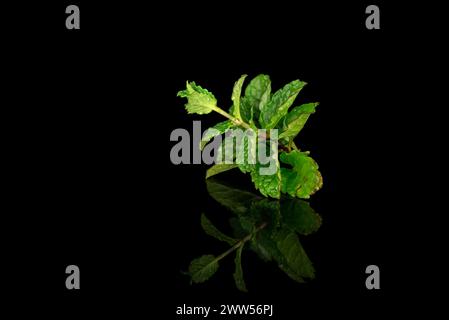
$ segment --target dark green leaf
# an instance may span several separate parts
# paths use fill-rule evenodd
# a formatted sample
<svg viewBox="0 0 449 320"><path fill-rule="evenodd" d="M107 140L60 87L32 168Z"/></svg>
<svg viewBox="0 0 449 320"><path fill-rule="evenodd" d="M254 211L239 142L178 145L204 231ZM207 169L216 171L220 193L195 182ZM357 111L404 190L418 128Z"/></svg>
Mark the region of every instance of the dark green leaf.
<svg viewBox="0 0 449 320"><path fill-rule="evenodd" d="M289 199L282 202L281 207L282 220L287 227L301 234L306 235L315 232L320 228L321 224L321 218L310 206L308 202L298 199Z"/></svg>
<svg viewBox="0 0 449 320"><path fill-rule="evenodd" d="M238 216L230 218L229 222L231 227L233 231L233 236L236 238L241 239L248 235L248 230L241 225L240 219L241 215ZM252 227L251 230L253 229Z"/></svg>
<svg viewBox="0 0 449 320"><path fill-rule="evenodd" d="M237 240L224 234L215 227L207 217L203 214L201 216L201 225L204 230L206 234L215 238L218 240L225 242L232 246L233 245L239 240Z"/></svg>
<svg viewBox="0 0 449 320"><path fill-rule="evenodd" d="M292 139L301 131L305 124L311 114L315 112L315 109L318 103L307 103L294 108L285 116L282 122L282 126L281 131L278 138L281 139Z"/></svg>
<svg viewBox="0 0 449 320"><path fill-rule="evenodd" d="M210 255L205 255L193 260L190 265L188 273L191 277L191 281L194 283L200 283L205 281L209 279L217 271L219 266L218 262L215 257L216 256Z"/></svg>
<svg viewBox="0 0 449 320"><path fill-rule="evenodd" d="M253 202L250 208L250 215L254 220L254 225L259 225L263 222L267 222L267 226L264 229L269 231L274 230L279 227L281 219L280 206L280 202L275 200L265 198L261 200Z"/></svg>
<svg viewBox="0 0 449 320"><path fill-rule="evenodd" d="M290 231L287 229L280 229L273 237L279 251L282 255L282 259L278 259L280 268L296 281L301 282L303 278L307 278L314 279L314 269L311 262L308 257L299 241L298 237L295 232Z"/></svg>
<svg viewBox="0 0 449 320"><path fill-rule="evenodd" d="M253 237L251 241L251 249L257 253L262 260L267 261L276 260L275 257L279 257L281 260L282 256L276 246L276 244L271 238L272 231L266 230L262 230Z"/></svg>
<svg viewBox="0 0 449 320"><path fill-rule="evenodd" d="M243 275L243 273L241 261L241 257L244 246L245 245L241 245L238 249L236 253L235 262L235 271L233 275L235 282L237 287L240 291L247 292L247 290Z"/></svg>
<svg viewBox="0 0 449 320"><path fill-rule="evenodd" d="M251 250L255 252L261 260L267 262L272 260L272 256L270 252L266 249L266 247L261 244L260 241L257 240L253 238L250 243L250 246Z"/></svg>
<svg viewBox="0 0 449 320"><path fill-rule="evenodd" d="M208 193L218 202L229 209L233 212L237 214L242 214L248 211L251 203L256 200L262 199L261 197L250 192L231 187L212 178L207 180L206 181Z"/></svg>
<svg viewBox="0 0 449 320"><path fill-rule="evenodd" d="M292 104L300 91L306 83L298 80L295 80L285 86L273 94L270 100L261 110L259 121L260 124L263 128L268 129L275 128L280 119L284 117L287 113L289 108Z"/></svg>
<svg viewBox="0 0 449 320"><path fill-rule="evenodd" d="M193 113L200 114L208 114L216 108L217 101L213 94L197 85L193 82L186 82L186 90L181 91L177 92L179 97L183 97L188 99L188 103L185 105L186 109L189 114Z"/></svg>
<svg viewBox="0 0 449 320"><path fill-rule="evenodd" d="M284 163L291 165L293 169L282 168L280 169L282 180L282 192L287 193L293 197L308 198L322 187L322 177L318 169L317 163L310 157L306 153L294 150L289 153L284 152L280 154L280 160Z"/></svg>

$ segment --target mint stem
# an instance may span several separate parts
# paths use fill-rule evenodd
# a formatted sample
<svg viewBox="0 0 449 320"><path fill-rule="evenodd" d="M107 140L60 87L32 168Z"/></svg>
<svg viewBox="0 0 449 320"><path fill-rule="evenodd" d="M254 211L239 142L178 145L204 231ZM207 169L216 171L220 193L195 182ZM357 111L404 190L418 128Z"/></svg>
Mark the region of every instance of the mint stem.
<svg viewBox="0 0 449 320"><path fill-rule="evenodd" d="M250 125L241 120L234 117L220 108L218 107L214 107L213 110L220 114L229 119L235 124L239 126L241 126L247 129L251 129Z"/></svg>
<svg viewBox="0 0 449 320"><path fill-rule="evenodd" d="M267 223L265 222L264 222L252 232L240 240L229 249L220 255L215 258L214 263L217 262L225 257L243 245L252 238L255 234L261 230L266 227Z"/></svg>
<svg viewBox="0 0 449 320"><path fill-rule="evenodd" d="M294 150L300 151L300 150L292 140L292 146Z"/></svg>

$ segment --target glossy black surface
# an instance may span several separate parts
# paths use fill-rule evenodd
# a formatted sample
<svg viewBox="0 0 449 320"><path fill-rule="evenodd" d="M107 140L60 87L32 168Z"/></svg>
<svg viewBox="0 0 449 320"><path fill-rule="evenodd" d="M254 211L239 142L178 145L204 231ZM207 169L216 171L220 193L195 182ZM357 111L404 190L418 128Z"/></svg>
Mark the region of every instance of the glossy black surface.
<svg viewBox="0 0 449 320"><path fill-rule="evenodd" d="M82 30L76 34L64 30L64 17L53 18L63 7L45 6L46 17L38 27L17 30L13 55L17 66L9 79L13 96L7 141L11 143L9 174L13 176L6 195L12 203L6 215L11 221L4 225L11 235L5 233L8 258L4 261L11 299L29 298L30 305L62 315L126 315L143 314L150 318L157 313L163 318L175 318L175 306L235 303L275 304L275 316L286 319L331 312L338 316L357 315L354 305L379 314L396 303L395 298L406 293L407 269L403 256L410 247L403 246L402 233L411 213L402 209L401 191L406 175L396 169L403 164L401 154L407 147L400 129L410 105L400 104L411 71L404 58L408 52L403 27L392 18L401 10L384 10L381 31L370 32L364 28L364 5L332 4L292 6L280 3L246 8L224 4L197 6L182 4L161 8L113 4L102 6L82 2ZM316 271L316 278L303 284L295 283L272 263L263 263L251 251L243 258L248 294L237 291L232 280L232 259L224 263L218 273L207 283L191 286L181 271L186 269L191 259L204 253L219 253L225 246L204 234L200 226L200 215L204 212L225 230L231 213L208 195L204 178L207 165L177 166L170 163L170 132L176 128L191 128L193 120L202 120L204 129L222 118L218 115L188 116L175 92L183 88L186 80L194 80L214 93L220 103L229 104L232 84L244 73L254 76L260 73L270 74L275 88L297 78L309 83L299 96L297 102L319 101L320 105L295 142L303 149L309 150L320 166L324 179L324 188L310 199L310 206L323 218L320 230L300 240ZM65 266L76 263L81 269L81 291L72 293L64 288ZM365 287L365 267L372 263L381 268L381 291L368 291ZM242 189L254 192L249 177L237 172L226 174L226 179Z"/></svg>

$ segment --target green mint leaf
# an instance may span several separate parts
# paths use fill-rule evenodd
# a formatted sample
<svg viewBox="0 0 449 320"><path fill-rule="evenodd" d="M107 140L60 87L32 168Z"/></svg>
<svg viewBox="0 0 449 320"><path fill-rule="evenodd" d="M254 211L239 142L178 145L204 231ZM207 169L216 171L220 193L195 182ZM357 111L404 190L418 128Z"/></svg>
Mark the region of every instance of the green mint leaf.
<svg viewBox="0 0 449 320"><path fill-rule="evenodd" d="M200 150L203 150L206 144L215 137L222 134L226 132L230 129L234 127L234 125L232 121L228 120L221 122L206 130L202 137L201 141L200 142Z"/></svg>
<svg viewBox="0 0 449 320"><path fill-rule="evenodd" d="M263 175L260 173L260 169L265 167L258 163L254 166L254 170L251 171L251 177L256 189L257 189L263 194L261 195L267 196L278 199L280 198L281 186L281 177L279 163L276 158L276 164L277 168L275 173L270 175Z"/></svg>
<svg viewBox="0 0 449 320"><path fill-rule="evenodd" d="M238 165L236 164L216 164L207 170L206 175L206 179L207 179L213 176L230 170L238 167Z"/></svg>
<svg viewBox="0 0 449 320"><path fill-rule="evenodd" d="M235 271L233 275L235 282L237 287L240 291L247 292L247 290L243 275L243 273L241 261L241 257L244 246L245 245L241 245L238 249L236 253L235 260Z"/></svg>
<svg viewBox="0 0 449 320"><path fill-rule="evenodd" d="M233 88L232 97L233 104L232 113L234 117L241 120L240 107L240 99L243 83L247 75L242 75L239 80L237 80Z"/></svg>
<svg viewBox="0 0 449 320"><path fill-rule="evenodd" d="M188 273L191 278L191 282L195 283L199 283L207 281L211 276L213 276L218 269L219 265L217 260L216 260L215 256L211 255L204 255L200 257L195 259L191 263L189 267Z"/></svg>
<svg viewBox="0 0 449 320"><path fill-rule="evenodd" d="M241 100L240 105L240 111L242 120L249 124L254 128L252 129L256 129L256 127L254 121L254 112L253 108L249 103L247 98L246 100L244 96Z"/></svg>
<svg viewBox="0 0 449 320"><path fill-rule="evenodd" d="M295 80L284 86L284 87L273 94L270 100L261 110L259 121L260 124L263 128L268 129L275 128L280 119L284 117L287 113L289 108L293 103L301 89L307 84L298 80Z"/></svg>
<svg viewBox="0 0 449 320"><path fill-rule="evenodd" d="M201 225L205 232L207 234L212 237L216 238L216 239L227 243L232 246L232 245L236 244L238 240L235 239L224 234L215 227L207 217L203 214L201 216Z"/></svg>
<svg viewBox="0 0 449 320"><path fill-rule="evenodd" d="M250 81L245 90L245 95L242 99L241 104L241 112L242 120L250 123L254 123L254 119L258 119L260 114L260 110L265 107L266 103L269 101L271 93L271 83L270 79L268 75L260 74Z"/></svg>
<svg viewBox="0 0 449 320"><path fill-rule="evenodd" d="M317 231L320 228L322 220L320 216L310 207L309 203L303 200L297 199L288 199L288 200L281 202L281 212L283 223L287 226L292 230L297 232L303 235L307 235Z"/></svg>
<svg viewBox="0 0 449 320"><path fill-rule="evenodd" d="M315 108L320 103L307 103L294 108L284 117L283 122L281 119L280 123L282 124L281 128L281 132L278 138L281 139L287 139L289 140L294 138L301 131L305 124L311 114L315 112Z"/></svg>
<svg viewBox="0 0 449 320"><path fill-rule="evenodd" d="M249 133L242 131L242 135L238 134L234 130L233 134L226 135L221 144L218 148L216 154L216 163L226 163L228 164L235 163L239 164L239 168L244 172L248 172L252 170L256 162L257 156L256 152L257 146L256 139L251 136L256 134L255 132Z"/></svg>
<svg viewBox="0 0 449 320"><path fill-rule="evenodd" d="M188 102L185 106L186 109L189 114L197 113L195 114L207 114L217 108L217 101L213 94L197 85L193 82L186 82L186 90L179 91L178 94L179 97L187 98Z"/></svg>
<svg viewBox="0 0 449 320"><path fill-rule="evenodd" d="M263 195L278 199L280 198L281 186L281 179L280 164L278 158L278 151L274 144L269 143L269 147L271 148L270 153L271 156L267 164L256 163L253 170L251 172L251 177L256 189L258 189ZM267 174L269 168L272 174Z"/></svg>
<svg viewBox="0 0 449 320"><path fill-rule="evenodd" d="M236 139L230 135L226 135L228 136L225 136L221 143L216 152L215 163L220 164L234 164L234 162L236 155Z"/></svg>
<svg viewBox="0 0 449 320"><path fill-rule="evenodd" d="M236 149L236 154L240 156L240 160L238 166L243 173L247 173L253 171L255 167L257 156L257 146L255 142L251 143L249 139L244 138L241 142L237 144Z"/></svg>
<svg viewBox="0 0 449 320"><path fill-rule="evenodd" d="M280 154L280 158L281 162L291 165L293 169L281 168L282 186L282 192L287 193L293 197L308 198L322 187L322 177L318 169L317 163L310 157L306 153L294 150L289 153L284 152Z"/></svg>

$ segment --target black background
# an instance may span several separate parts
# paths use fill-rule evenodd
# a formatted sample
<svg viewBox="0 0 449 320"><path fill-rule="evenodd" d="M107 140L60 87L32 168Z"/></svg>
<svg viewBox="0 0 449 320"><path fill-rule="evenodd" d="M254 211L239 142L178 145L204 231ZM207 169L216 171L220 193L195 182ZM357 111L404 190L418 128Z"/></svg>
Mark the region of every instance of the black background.
<svg viewBox="0 0 449 320"><path fill-rule="evenodd" d="M65 30L65 3L16 7L7 12L14 14L9 26L6 64L11 67L6 90L12 97L8 110L6 143L11 143L11 179L6 196L11 200L8 242L7 282L11 282L10 298L29 301L32 307L17 310L25 311L42 309L62 317L73 315L160 314L164 317L175 317L176 307L183 304L207 305L255 303L275 305L275 315L283 319L331 312L336 315L381 315L388 308L401 309L395 298L408 294L407 266L403 202L398 190L406 183L397 168L407 147L401 127L411 107L400 103L410 76L408 54L410 31L402 22L404 11L381 3L381 30L365 29L366 3L309 5L279 1L270 4L204 3L169 4L162 6L125 3L90 3L78 1L81 12L81 30ZM176 92L184 88L186 80L193 80L212 91L225 108L229 107L232 84L243 74L253 77L260 73L270 74L275 89L296 78L309 82L298 98L298 102L320 101L320 106L296 141L302 149L309 150L320 166L325 185L309 202L323 218L323 225L317 233L301 240L317 271L316 279L303 285L296 284L270 264L264 264L250 253L244 257L244 268L249 294L243 294L234 289L231 258L208 283L192 286L180 272L186 269L191 259L205 253L219 254L225 247L202 233L199 222L200 212L206 212L213 221L224 221L231 215L208 197L203 179L206 165L176 166L171 164L169 135L174 128L192 128L192 120L203 120L203 129L220 120L220 115L188 116ZM65 266L75 264L81 268L81 291L68 291L65 287ZM371 264L379 265L381 272L381 290L371 292L365 288L365 267ZM235 179L247 187L249 177L239 176Z"/></svg>

